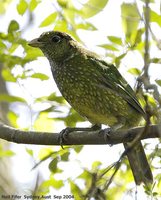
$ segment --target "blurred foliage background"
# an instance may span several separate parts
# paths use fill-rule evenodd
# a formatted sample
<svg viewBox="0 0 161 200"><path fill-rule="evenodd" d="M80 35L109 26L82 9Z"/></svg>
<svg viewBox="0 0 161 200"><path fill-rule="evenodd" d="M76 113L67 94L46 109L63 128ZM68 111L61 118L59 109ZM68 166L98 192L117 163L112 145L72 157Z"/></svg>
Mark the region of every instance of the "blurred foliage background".
<svg viewBox="0 0 161 200"><path fill-rule="evenodd" d="M142 96L146 95L148 104L150 109L150 116L152 123L156 124L160 123L161 103L160 96L161 78L161 71L160 67L161 57L161 33L161 2L156 0L113 1L109 0L17 0L0 0L0 18L1 22L0 33L0 118L1 122L16 128L28 130L57 132L68 126L72 127L89 125L85 120L74 111L61 96L53 81L48 63L39 50L28 46L26 42L38 36L43 32L49 30L57 30L66 32L70 34L77 40L86 46L90 48L88 40L94 43L92 49L103 55L107 61L114 64L127 79L135 90L137 85L137 78L145 73L145 62L148 63L148 73L146 77L149 85L144 82L137 92L144 107L145 105ZM113 169L102 175L111 162L111 158L114 156L113 152L117 155L112 162L116 161L121 152L116 146L112 148L102 147L98 146L85 148L78 146L62 149L59 147L46 147L48 146L35 147L27 145L16 145L10 144L1 140L0 145L0 193L5 195L10 194L47 195L51 194L62 195L70 195L66 198L73 199L87 199L137 199L142 198L159 199L161 196L161 158L160 140L146 140L144 144L150 164L154 174L154 186L147 188L137 187L138 193L135 193L136 189L130 169L126 159L109 188L107 189L108 182L113 171ZM23 163L26 158L30 164L28 168L28 175L33 177L25 182L16 180L21 169L22 179L25 172ZM146 36L145 31L147 27L149 35L148 40L150 47L147 58L145 56L145 42ZM110 25L121 27L117 35L110 35ZM92 156L94 161L87 163L77 159L83 150L86 161ZM149 5L148 12L150 16L148 23L145 23L145 14ZM37 168L31 171L32 167L41 160L43 161ZM15 162L19 166L18 170L14 171ZM103 29L100 28L98 21L103 25ZM114 25L116 15L118 20ZM95 158L99 158L96 154L101 155L99 160ZM109 11L111 5L114 10ZM119 17L117 12L115 7L119 10ZM22 154L19 158L20 151Z"/></svg>

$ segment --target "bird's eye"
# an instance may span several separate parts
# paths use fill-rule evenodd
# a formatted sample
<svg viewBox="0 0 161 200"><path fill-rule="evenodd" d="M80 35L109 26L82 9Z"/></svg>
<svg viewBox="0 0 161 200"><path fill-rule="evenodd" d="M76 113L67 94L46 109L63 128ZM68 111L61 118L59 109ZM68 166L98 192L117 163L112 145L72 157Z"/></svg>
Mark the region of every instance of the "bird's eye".
<svg viewBox="0 0 161 200"><path fill-rule="evenodd" d="M61 39L61 37L56 35L52 37L52 41L55 43L59 43Z"/></svg>

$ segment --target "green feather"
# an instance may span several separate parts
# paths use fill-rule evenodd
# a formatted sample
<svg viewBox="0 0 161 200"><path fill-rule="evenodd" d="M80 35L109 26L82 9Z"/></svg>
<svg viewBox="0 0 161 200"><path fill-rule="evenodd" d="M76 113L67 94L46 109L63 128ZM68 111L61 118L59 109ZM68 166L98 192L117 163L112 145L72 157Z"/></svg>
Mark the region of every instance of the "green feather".
<svg viewBox="0 0 161 200"><path fill-rule="evenodd" d="M120 96L127 102L128 102L130 106L131 106L136 110L143 115L144 118L146 118L146 115L143 109L138 101L134 92L131 87L127 82L122 76L114 65L108 64L105 61L97 59L93 57L90 57L90 59L93 65L94 65L98 68L102 68L102 71L98 70L100 71L100 87L104 87L112 90L113 91L114 91Z"/></svg>

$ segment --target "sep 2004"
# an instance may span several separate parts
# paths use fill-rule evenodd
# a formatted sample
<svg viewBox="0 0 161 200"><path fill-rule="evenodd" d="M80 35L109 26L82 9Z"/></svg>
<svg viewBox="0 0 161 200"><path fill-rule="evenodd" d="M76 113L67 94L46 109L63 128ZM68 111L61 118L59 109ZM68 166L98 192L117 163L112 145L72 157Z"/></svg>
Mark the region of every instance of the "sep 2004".
<svg viewBox="0 0 161 200"><path fill-rule="evenodd" d="M74 199L74 195L53 195L53 199Z"/></svg>

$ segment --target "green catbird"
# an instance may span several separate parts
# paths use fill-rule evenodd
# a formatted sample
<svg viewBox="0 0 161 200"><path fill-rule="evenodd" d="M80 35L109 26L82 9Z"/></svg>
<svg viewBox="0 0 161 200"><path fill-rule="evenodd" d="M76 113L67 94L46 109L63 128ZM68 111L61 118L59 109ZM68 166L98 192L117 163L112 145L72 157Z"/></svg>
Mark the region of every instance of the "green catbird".
<svg viewBox="0 0 161 200"><path fill-rule="evenodd" d="M75 110L87 119L94 125L99 126L103 124L110 126L113 129L128 129L138 125L142 117L146 118L146 114L137 99L134 92L130 86L122 76L114 65L108 63L103 60L96 54L88 50L75 40L69 35L65 33L57 31L50 31L42 34L37 38L29 42L29 46L40 48L49 61L54 79L62 95ZM138 185L143 182L145 184L152 183L153 179L151 171L141 142L139 141L134 147L127 152L127 154L136 184ZM126 150L128 145L125 142L124 146Z"/></svg>

